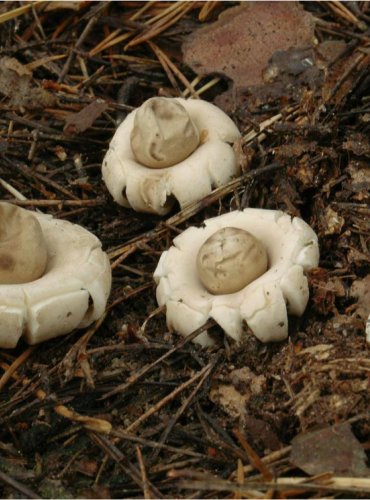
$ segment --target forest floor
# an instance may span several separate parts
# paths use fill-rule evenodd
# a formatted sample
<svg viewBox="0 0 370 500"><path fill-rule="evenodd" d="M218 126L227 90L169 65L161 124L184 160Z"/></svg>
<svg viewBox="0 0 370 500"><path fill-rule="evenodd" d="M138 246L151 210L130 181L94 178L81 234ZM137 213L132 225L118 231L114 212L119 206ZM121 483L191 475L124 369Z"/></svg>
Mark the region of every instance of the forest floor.
<svg viewBox="0 0 370 500"><path fill-rule="evenodd" d="M370 365L365 329L370 307L370 93L370 5L366 2L319 2L259 4L224 2L129 2L54 2L3 2L0 6L0 199L82 225L99 237L112 265L113 283L106 315L90 327L30 348L21 340L16 349L0 351L0 497L6 498L365 498L370 496L369 463L370 439L369 396ZM264 345L249 333L238 345L212 321L206 325L218 342L206 350L168 330L164 310L156 305L153 272L160 256L177 234L209 217L247 207L278 209L305 220L319 236L320 266L309 273L310 299L303 317L290 319L288 340ZM154 95L202 98L223 107L243 134L236 151L244 174L183 211L177 205L167 217L138 213L115 204L101 179L101 164L115 129L128 112Z"/></svg>

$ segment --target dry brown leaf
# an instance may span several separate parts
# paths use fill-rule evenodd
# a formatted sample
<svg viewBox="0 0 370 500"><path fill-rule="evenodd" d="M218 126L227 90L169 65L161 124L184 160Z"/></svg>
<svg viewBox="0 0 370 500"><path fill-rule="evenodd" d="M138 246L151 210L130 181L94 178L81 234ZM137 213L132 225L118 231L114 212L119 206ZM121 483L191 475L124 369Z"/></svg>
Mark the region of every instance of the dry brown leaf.
<svg viewBox="0 0 370 500"><path fill-rule="evenodd" d="M101 99L96 99L81 110L77 113L72 114L67 116L64 131L66 134L73 135L83 132L92 126L95 121L108 107L108 103Z"/></svg>
<svg viewBox="0 0 370 500"><path fill-rule="evenodd" d="M19 107L23 107L27 109L35 109L49 107L55 105L55 97L49 92L35 85L32 80L32 74L28 68L20 63L16 58L4 57L0 59L0 93L8 97L10 106Z"/></svg>
<svg viewBox="0 0 370 500"><path fill-rule="evenodd" d="M366 455L361 445L352 432L349 424L345 423L335 426L329 427L315 431L300 434L293 439L290 460L293 464L301 469L308 474L313 475L328 473L332 473L340 476L359 477L368 475L370 471L366 465Z"/></svg>
<svg viewBox="0 0 370 500"><path fill-rule="evenodd" d="M234 86L232 90L236 93L239 88L262 85L264 81L263 73L275 51L285 51L294 48L310 45L314 34L314 26L313 17L294 2L278 2L244 2L239 6L228 9L222 13L217 21L194 32L183 44L184 61L199 75L205 75L213 73L221 74L233 80Z"/></svg>

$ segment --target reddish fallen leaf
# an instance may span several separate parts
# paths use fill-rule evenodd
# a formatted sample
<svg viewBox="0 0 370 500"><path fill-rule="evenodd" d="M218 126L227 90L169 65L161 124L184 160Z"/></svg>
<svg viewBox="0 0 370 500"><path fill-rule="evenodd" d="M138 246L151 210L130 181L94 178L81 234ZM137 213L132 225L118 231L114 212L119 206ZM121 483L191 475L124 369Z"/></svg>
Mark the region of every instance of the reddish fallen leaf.
<svg viewBox="0 0 370 500"><path fill-rule="evenodd" d="M310 45L314 34L314 26L313 17L302 9L296 2L242 2L242 5L228 9L220 15L216 22L194 32L183 45L184 60L198 75L206 75L212 73L222 74L234 81L234 92L239 88L261 85L264 83L263 73L274 52Z"/></svg>
<svg viewBox="0 0 370 500"><path fill-rule="evenodd" d="M366 455L363 448L352 432L349 423L342 424L298 435L293 439L290 460L296 467L298 467L308 474L313 475L328 473L332 473L339 476L358 477L367 476L370 471L366 464Z"/></svg>
<svg viewBox="0 0 370 500"><path fill-rule="evenodd" d="M19 107L23 107L27 109L36 109L50 107L55 104L55 97L45 89L36 86L32 79L32 72L25 66L20 63L16 58L4 57L0 59L0 93L8 97L10 106Z"/></svg>
<svg viewBox="0 0 370 500"><path fill-rule="evenodd" d="M80 111L71 115L67 116L64 131L66 134L73 135L83 132L92 126L95 121L108 107L108 103L101 99L97 99L85 107Z"/></svg>
<svg viewBox="0 0 370 500"><path fill-rule="evenodd" d="M250 415L246 415L244 419L243 426L244 431L250 436L251 441L256 442L256 441L261 443L265 451L266 452L270 451L271 452L279 449L283 446L277 434L273 431L272 427L268 422L261 419L258 419Z"/></svg>

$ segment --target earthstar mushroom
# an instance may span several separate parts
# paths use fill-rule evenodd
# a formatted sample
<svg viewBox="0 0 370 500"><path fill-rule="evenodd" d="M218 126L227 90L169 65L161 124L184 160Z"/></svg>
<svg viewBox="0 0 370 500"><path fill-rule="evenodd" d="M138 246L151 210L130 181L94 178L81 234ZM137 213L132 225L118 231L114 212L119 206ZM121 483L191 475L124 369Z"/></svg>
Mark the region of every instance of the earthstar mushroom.
<svg viewBox="0 0 370 500"><path fill-rule="evenodd" d="M309 298L308 282L304 272L318 265L319 257L317 237L313 230L300 218L293 218L280 211L248 208L242 211L235 211L205 221L201 227L190 227L174 239L172 246L162 254L154 274L154 278L157 284L156 296L160 306L166 306L167 325L171 329L185 336L204 325L211 317L223 328L226 334L238 341L242 338L245 322L259 340L263 342L280 341L288 336L288 313L299 317L303 314ZM221 294L212 293L204 285L198 271L198 253L204 243L224 228L235 228L251 233L266 250L268 262L268 270L238 290L227 289ZM212 345L212 340L205 331L195 339L202 345ZM213 259L217 266L217 259Z"/></svg>
<svg viewBox="0 0 370 500"><path fill-rule="evenodd" d="M90 232L78 225L43 214L32 212L16 207L20 215L11 219L15 220L30 217L35 220L34 225L40 227L47 254L46 266L42 275L31 281L13 284L0 284L0 348L14 348L22 334L29 344L35 344L70 332L76 328L84 328L100 317L104 313L111 286L111 273L108 256L102 251L100 241ZM17 257L22 258L21 253L28 253L28 247L17 247ZM8 208L8 213L12 213L14 209Z"/></svg>
<svg viewBox="0 0 370 500"><path fill-rule="evenodd" d="M232 145L240 136L238 129L230 118L217 107L205 101L192 99L156 97L148 100L139 108L130 113L118 128L111 142L102 166L103 179L108 189L117 203L135 210L163 215L169 212L176 200L183 207L208 195L213 189L226 183L240 172Z"/></svg>

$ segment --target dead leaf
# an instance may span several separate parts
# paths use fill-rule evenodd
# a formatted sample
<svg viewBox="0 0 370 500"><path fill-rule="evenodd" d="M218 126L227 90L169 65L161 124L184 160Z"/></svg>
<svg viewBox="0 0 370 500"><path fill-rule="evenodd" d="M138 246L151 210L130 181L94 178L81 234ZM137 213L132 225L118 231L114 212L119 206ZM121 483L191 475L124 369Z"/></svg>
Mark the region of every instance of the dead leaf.
<svg viewBox="0 0 370 500"><path fill-rule="evenodd" d="M32 72L25 66L20 63L16 58L4 57L0 59L0 93L9 97L9 106L19 107L23 107L27 109L33 109L51 107L55 104L55 97L49 92L35 85L32 79Z"/></svg>
<svg viewBox="0 0 370 500"><path fill-rule="evenodd" d="M277 434L273 430L271 425L267 422L261 419L258 419L249 415L246 415L243 422L243 428L245 432L247 432L250 437L251 441L256 442L261 442L266 454L269 452L277 450L282 448L282 444Z"/></svg>
<svg viewBox="0 0 370 500"><path fill-rule="evenodd" d="M66 120L66 124L64 127L64 132L69 135L74 135L83 132L92 126L95 121L109 106L107 102L101 99L96 99L81 110L77 113L71 114L67 116Z"/></svg>
<svg viewBox="0 0 370 500"><path fill-rule="evenodd" d="M277 2L243 2L240 6L229 8L220 15L217 21L192 33L183 45L184 61L197 73L202 76L212 73L222 74L234 81L232 92L237 93L238 89L264 84L263 73L275 51L286 51L293 47L310 46L314 33L314 24L313 17L296 3L276 1Z"/></svg>
<svg viewBox="0 0 370 500"><path fill-rule="evenodd" d="M326 68L333 63L340 57L344 54L348 47L346 43L342 40L325 40L316 47L316 51L319 57L321 63L320 66Z"/></svg>
<svg viewBox="0 0 370 500"><path fill-rule="evenodd" d="M290 461L306 473L312 475L327 473L332 473L339 476L354 477L359 477L368 475L370 471L366 464L366 455L361 445L352 432L349 424L346 423L330 427L298 435L292 440L292 449L290 457Z"/></svg>
<svg viewBox="0 0 370 500"><path fill-rule="evenodd" d="M370 274L365 277L365 278L354 281L351 287L350 292L351 297L357 299L356 310L356 314L366 322L370 314Z"/></svg>

